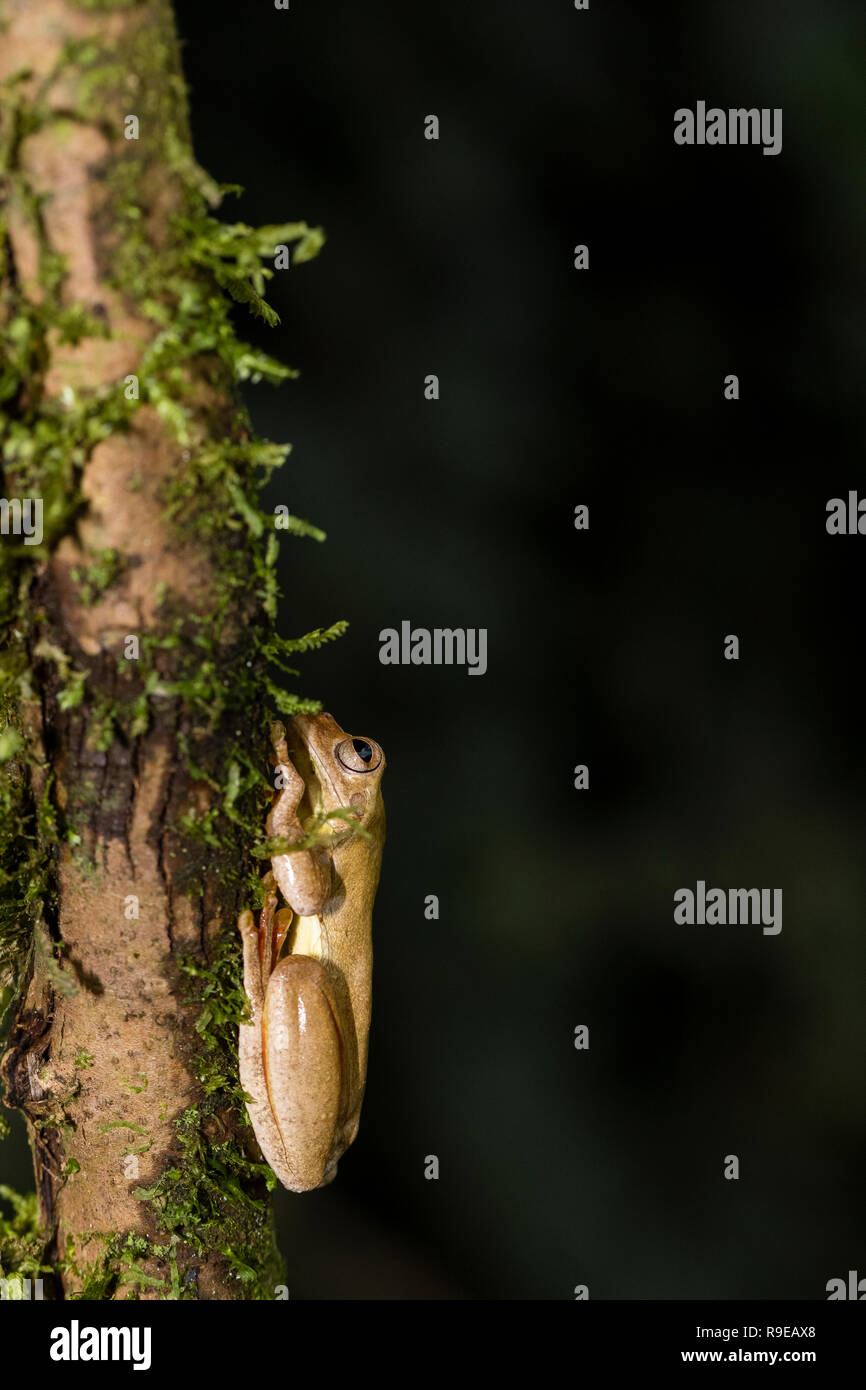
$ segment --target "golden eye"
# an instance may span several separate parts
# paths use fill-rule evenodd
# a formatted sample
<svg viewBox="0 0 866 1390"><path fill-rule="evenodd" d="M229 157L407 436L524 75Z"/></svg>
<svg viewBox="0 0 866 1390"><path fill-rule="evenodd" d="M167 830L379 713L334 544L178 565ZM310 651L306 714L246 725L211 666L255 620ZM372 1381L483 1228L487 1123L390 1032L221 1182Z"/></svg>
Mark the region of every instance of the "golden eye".
<svg viewBox="0 0 866 1390"><path fill-rule="evenodd" d="M348 738L339 743L335 750L336 756L341 765L349 771L360 773L370 772L378 768L382 760L382 752L377 744L364 738Z"/></svg>

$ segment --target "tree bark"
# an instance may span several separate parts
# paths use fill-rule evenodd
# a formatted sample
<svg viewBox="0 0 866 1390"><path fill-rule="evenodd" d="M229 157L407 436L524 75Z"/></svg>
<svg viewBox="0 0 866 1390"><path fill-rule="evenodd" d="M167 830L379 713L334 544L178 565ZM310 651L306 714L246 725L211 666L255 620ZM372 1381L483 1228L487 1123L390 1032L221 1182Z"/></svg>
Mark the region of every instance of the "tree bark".
<svg viewBox="0 0 866 1390"><path fill-rule="evenodd" d="M244 1116L233 1042L242 1004L234 923L259 877L250 849L266 809L265 710L255 694L267 688L268 662L292 647L273 636L275 540L257 509L257 486L286 451L254 440L237 395L236 378L288 374L233 338L226 297L245 299L262 314L260 258L274 242L300 238L299 260L315 253L317 239L301 224L272 229L226 228L210 215L220 195L192 159L178 48L169 0L110 5L58 0L4 0L2 338L8 355L3 390L4 498L42 499L44 539L31 547L11 532L0 537L5 582L2 669L6 895L27 950L18 957L20 992L3 1065L7 1098L28 1120L48 1260L57 1270L57 1294L93 1297L270 1297L279 1277L262 1163ZM285 696L281 712L309 706Z"/></svg>

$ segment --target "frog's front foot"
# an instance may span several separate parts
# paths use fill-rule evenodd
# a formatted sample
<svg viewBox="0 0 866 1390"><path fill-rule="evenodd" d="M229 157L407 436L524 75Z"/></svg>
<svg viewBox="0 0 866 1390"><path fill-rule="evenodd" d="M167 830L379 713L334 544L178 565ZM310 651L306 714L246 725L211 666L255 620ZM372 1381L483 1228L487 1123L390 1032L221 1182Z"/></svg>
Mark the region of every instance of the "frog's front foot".
<svg viewBox="0 0 866 1390"><path fill-rule="evenodd" d="M289 906L300 916L314 916L323 910L330 891L330 869L326 854L317 850L299 850L272 856L271 865L276 883ZM286 746L285 731L281 723L271 725L271 736L280 786L267 819L266 828L269 837L295 843L304 839L304 831L299 818L298 810L305 791L303 780L290 761Z"/></svg>

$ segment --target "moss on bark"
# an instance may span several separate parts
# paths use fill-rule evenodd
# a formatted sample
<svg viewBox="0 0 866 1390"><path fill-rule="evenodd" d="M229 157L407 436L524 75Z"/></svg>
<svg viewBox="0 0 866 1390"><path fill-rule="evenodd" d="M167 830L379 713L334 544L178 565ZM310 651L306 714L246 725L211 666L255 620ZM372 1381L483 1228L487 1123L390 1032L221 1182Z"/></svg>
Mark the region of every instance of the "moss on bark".
<svg viewBox="0 0 866 1390"><path fill-rule="evenodd" d="M280 381L293 372L237 339L230 316L236 300L273 322L264 292L275 245L293 243L295 263L315 256L324 238L301 222L256 229L214 218L223 193L195 163L169 0L111 4L44 0L3 0L0 256L0 420L4 438L2 496L42 503L43 537L37 546L12 533L0 537L0 893L0 1012L11 1004L4 1072L7 1104L23 1111L30 1134L44 1244L41 1260L55 1270L58 1297L271 1297L280 1275L266 1191L273 1180L252 1141L236 1075L236 1028L244 1005L234 924L238 908L256 901L266 799L266 728L273 713L319 708L280 687L294 655L340 634L342 623L289 642L275 633L277 532L258 504L258 490L289 450L255 437L236 390L239 380ZM323 538L316 529L294 519L287 530Z"/></svg>

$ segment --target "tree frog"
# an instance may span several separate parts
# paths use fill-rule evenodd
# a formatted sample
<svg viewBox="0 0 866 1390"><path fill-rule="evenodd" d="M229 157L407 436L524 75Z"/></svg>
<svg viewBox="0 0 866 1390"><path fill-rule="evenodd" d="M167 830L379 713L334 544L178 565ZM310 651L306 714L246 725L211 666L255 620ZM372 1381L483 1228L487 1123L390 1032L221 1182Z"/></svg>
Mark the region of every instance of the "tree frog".
<svg viewBox="0 0 866 1390"><path fill-rule="evenodd" d="M266 822L268 835L294 844L304 839L303 821L314 817L330 836L323 845L273 855L263 882L265 896L258 926L248 909L237 919L243 945L244 985L250 1003L251 1023L239 1026L240 1081L249 1098L247 1109L263 1155L286 1189L306 1192L331 1182L339 1159L356 1137L366 1077L371 1004L372 954L371 925L385 833L384 808L380 788L386 758L373 740L348 735L328 713L271 724L271 738L278 788ZM289 906L277 908L280 894Z"/></svg>

